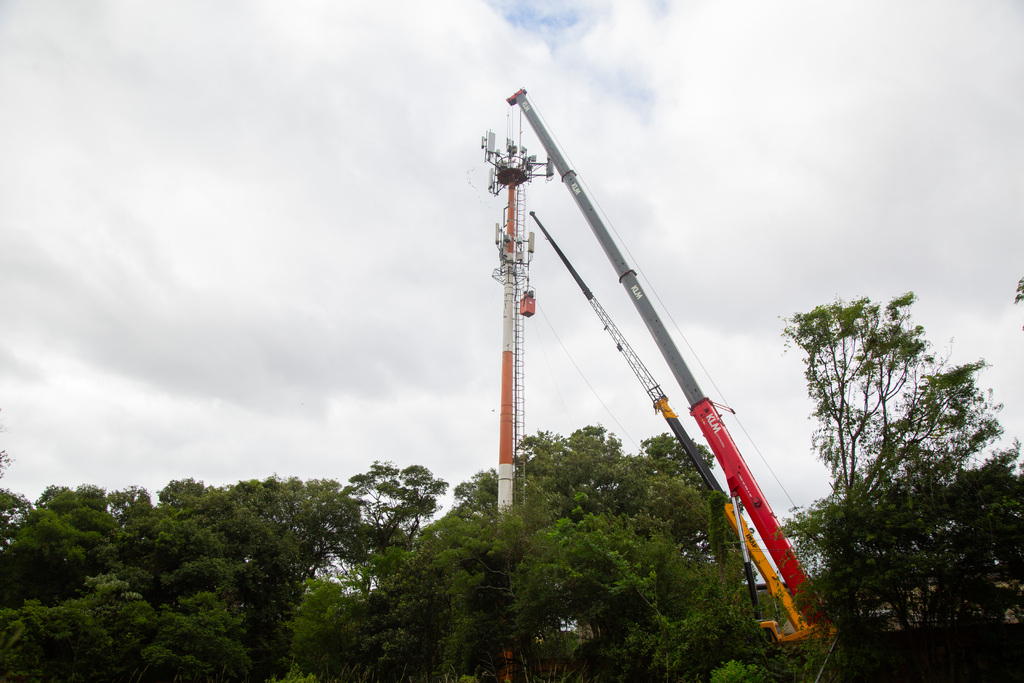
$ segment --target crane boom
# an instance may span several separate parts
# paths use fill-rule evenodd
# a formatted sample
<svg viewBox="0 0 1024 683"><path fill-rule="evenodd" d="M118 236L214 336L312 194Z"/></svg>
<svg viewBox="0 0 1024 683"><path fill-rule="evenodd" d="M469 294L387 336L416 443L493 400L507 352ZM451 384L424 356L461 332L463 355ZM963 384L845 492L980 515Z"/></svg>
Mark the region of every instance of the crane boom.
<svg viewBox="0 0 1024 683"><path fill-rule="evenodd" d="M792 599L758 544L735 504L734 498L725 504L726 520L744 547L744 570L755 615L762 627L771 632L775 641L794 641L806 638L811 631L801 614L796 610ZM690 461L709 490L725 493L721 486L669 405L666 395L610 317L535 213L531 210L530 215L574 279L612 339L652 401L655 410L662 414ZM779 633L777 622L762 619L752 567L752 562L764 578L769 593L777 598L792 627L790 634Z"/></svg>
<svg viewBox="0 0 1024 683"><path fill-rule="evenodd" d="M697 470L702 480L709 489L725 493L721 486L700 454L692 440L681 425L675 412L669 407L666 395L602 306L537 216L532 210L530 214L552 247L574 279L619 350L623 355L631 369L643 386L655 409L663 415L692 463Z"/></svg>
<svg viewBox="0 0 1024 683"><path fill-rule="evenodd" d="M539 139L558 175L570 193L615 270L618 277L671 370L690 406L690 413L696 420L725 474L729 495L737 495L750 515L755 527L791 593L797 593L806 579L803 569L768 502L745 462L716 407L701 389L638 280L637 275L624 258L574 171L568 165L565 158L547 130L536 109L526 96L526 89L521 89L506 100L510 106L518 106Z"/></svg>

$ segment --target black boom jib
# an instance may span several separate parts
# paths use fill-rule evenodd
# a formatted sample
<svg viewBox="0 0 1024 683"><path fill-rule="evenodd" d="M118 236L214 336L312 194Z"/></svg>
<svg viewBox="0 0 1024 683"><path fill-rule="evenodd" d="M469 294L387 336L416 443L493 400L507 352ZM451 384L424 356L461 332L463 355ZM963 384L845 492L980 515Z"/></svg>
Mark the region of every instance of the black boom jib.
<svg viewBox="0 0 1024 683"><path fill-rule="evenodd" d="M668 405L668 399L657 382L632 348L555 241L535 213L531 211L530 215L538 226L574 279L609 334L652 401L654 408L663 415L707 487L712 490L724 492L705 461L698 451L695 444L684 430L676 415Z"/></svg>

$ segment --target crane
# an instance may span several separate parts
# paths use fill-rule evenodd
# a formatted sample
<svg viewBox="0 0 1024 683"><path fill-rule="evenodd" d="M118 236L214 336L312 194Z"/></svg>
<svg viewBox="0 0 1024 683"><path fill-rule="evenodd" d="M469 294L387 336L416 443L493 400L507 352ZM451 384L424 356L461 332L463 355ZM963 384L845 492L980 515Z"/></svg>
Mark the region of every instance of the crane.
<svg viewBox="0 0 1024 683"><path fill-rule="evenodd" d="M741 514L736 500L733 496L725 507L725 515L730 526L740 539L744 561L744 571L756 618L774 641L789 642L806 639L812 631L798 610L759 546ZM570 273L634 374L643 386L654 407L664 418L708 490L725 493L669 404L668 399L657 382L576 270L535 213L531 210L530 215L567 269ZM790 633L781 632L776 621L762 619L751 562L765 579L768 592L777 599L791 626Z"/></svg>
<svg viewBox="0 0 1024 683"><path fill-rule="evenodd" d="M806 580L804 570L769 503L748 467L720 414L717 407L701 389L638 280L636 273L627 262L612 238L574 170L570 168L563 154L554 141L524 89L520 89L506 100L510 106L518 106L542 144L555 171L570 193L612 265L620 282L640 315L689 403L690 415L694 417L725 475L729 496L738 495L791 595L798 593Z"/></svg>

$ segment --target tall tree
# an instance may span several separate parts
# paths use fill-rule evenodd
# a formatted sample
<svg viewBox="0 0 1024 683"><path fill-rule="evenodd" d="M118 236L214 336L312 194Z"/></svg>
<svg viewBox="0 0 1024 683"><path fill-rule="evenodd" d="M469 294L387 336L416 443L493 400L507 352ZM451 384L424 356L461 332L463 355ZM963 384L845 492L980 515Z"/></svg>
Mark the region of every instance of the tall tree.
<svg viewBox="0 0 1024 683"><path fill-rule="evenodd" d="M1020 503L1024 482L1016 472L1019 444L986 457L984 452L1001 434L996 405L976 384L984 361L956 365L932 353L923 328L910 319L914 296L906 293L883 307L863 298L846 304L841 300L792 317L783 334L805 352L806 376L818 423L814 439L821 459L833 469L833 494L798 515L793 527L801 550L816 575L811 585L844 644L837 657L844 681L874 677L881 666L896 668L904 680L937 681L958 680L978 669L984 648L967 644L968 629L996 626L1023 606L1020 587L1024 581L1019 543L1024 534ZM988 650L989 670L1013 671L1019 663L1008 662L1005 649Z"/></svg>
<svg viewBox="0 0 1024 683"><path fill-rule="evenodd" d="M0 558L4 557L2 553L11 545L18 530L23 524L27 516L32 511L32 505L23 495L13 492L5 488L0 488ZM1 568L4 560L0 559Z"/></svg>
<svg viewBox="0 0 1024 683"><path fill-rule="evenodd" d="M96 487L83 485L74 490L64 487L49 486L25 517L4 554L5 580L0 587L7 605L18 606L26 599L37 599L48 602L74 597L87 577L102 573L109 559L117 524L107 510L105 491Z"/></svg>
<svg viewBox="0 0 1024 683"><path fill-rule="evenodd" d="M359 548L356 542L360 518L359 501L351 497L337 481L327 479L301 480L295 477L283 479L274 476L262 481L252 480L239 482L230 488L230 495L282 536L292 537L297 545L300 575L302 579L328 574L341 563L352 561L357 557Z"/></svg>
<svg viewBox="0 0 1024 683"><path fill-rule="evenodd" d="M884 308L864 298L847 303L840 300L791 317L783 335L805 353L805 375L819 424L814 439L820 458L831 467L837 493L843 496L870 495L891 480L926 461L931 469L941 468L952 474L994 441L1002 432L995 415L999 408L976 385L977 374L986 366L982 360L955 366L933 353L921 326L912 323L910 310L916 298L911 292L892 299Z"/></svg>
<svg viewBox="0 0 1024 683"><path fill-rule="evenodd" d="M703 485L676 441L667 433L643 441L641 454L634 456L624 454L619 440L600 426L588 426L574 432L568 437L541 432L524 439L528 477L525 493L529 507L546 511L551 522L564 518L580 519L584 514L602 514L642 516L650 523L665 528L680 544L683 553L700 553L705 549L706 529L701 519L705 505L700 499L705 493Z"/></svg>
<svg viewBox="0 0 1024 683"><path fill-rule="evenodd" d="M641 508L649 472L624 456L620 440L601 426L588 426L573 432L568 437L542 432L524 439L523 444L527 459L526 468L528 475L525 496L530 506L542 506L549 510L553 520L570 516L578 508L578 514L594 513L631 514Z"/></svg>
<svg viewBox="0 0 1024 683"><path fill-rule="evenodd" d="M442 480L434 478L429 469L419 465L412 465L401 470L391 463L375 461L368 472L351 477L347 492L360 500L363 518L363 528L370 552L383 552L392 547L411 548L423 524L431 519L439 508L438 498L448 490L448 484Z"/></svg>
<svg viewBox="0 0 1024 683"><path fill-rule="evenodd" d="M763 644L739 581L739 560L733 557L733 582L721 583L715 566L705 558L687 559L670 536L645 524L643 518L587 514L577 522L562 518L546 535L541 552L527 560L517 578L517 610L524 625L531 623L541 636L551 637L557 624L573 624L578 631L579 645L574 655L587 662L588 670L611 676L613 680L707 680L710 671L729 659L756 659Z"/></svg>
<svg viewBox="0 0 1024 683"><path fill-rule="evenodd" d="M477 472L472 478L457 485L453 490L454 502L453 512L463 516L478 514L493 516L497 508L498 475L496 469L491 469Z"/></svg>

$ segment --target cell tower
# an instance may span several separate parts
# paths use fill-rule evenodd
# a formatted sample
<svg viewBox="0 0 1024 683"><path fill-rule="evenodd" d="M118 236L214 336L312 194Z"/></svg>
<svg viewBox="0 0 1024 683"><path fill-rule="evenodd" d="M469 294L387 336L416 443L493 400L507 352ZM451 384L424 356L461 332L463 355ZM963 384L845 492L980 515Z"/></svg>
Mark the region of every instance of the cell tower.
<svg viewBox="0 0 1024 683"><path fill-rule="evenodd" d="M501 384L501 409L499 425L498 509L506 509L512 504L515 478L523 472L521 446L524 429L523 350L523 318L532 316L535 311L534 293L529 287L529 267L534 249L534 234L524 232L525 215L523 186L536 176L553 176L553 167L545 162L538 162L536 156L528 156L525 147L517 146L512 138L507 138L504 152L496 150L495 133L488 131L481 143L487 162L493 166L490 170L489 191L498 197L507 187L507 204L503 212L504 226L500 223L495 225L495 242L498 249L499 265L492 276L504 285Z"/></svg>

